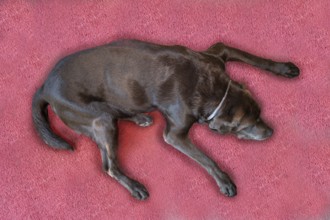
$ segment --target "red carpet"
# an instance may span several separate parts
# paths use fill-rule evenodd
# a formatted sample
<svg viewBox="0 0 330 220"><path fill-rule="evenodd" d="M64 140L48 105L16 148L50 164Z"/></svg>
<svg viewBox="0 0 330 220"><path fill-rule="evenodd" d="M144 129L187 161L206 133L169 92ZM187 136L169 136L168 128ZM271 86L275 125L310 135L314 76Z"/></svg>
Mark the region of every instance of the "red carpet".
<svg viewBox="0 0 330 220"><path fill-rule="evenodd" d="M294 1L280 0L223 1L209 0L200 1L176 0L166 1L160 0L146 1L111 1L84 1L80 4L67 1L1 1L0 6L0 135L0 165L1 169L0 186L0 219L225 219L330 219L330 53L329 0ZM196 125L191 132L192 140L218 162L221 167L231 175L238 188L238 196L232 199L222 196L213 180L195 163L164 143L161 136L165 121L157 111L150 114L154 117L154 126L141 128L127 122L120 123L120 161L128 174L145 184L150 193L150 198L144 202L136 201L117 183L101 171L101 159L96 145L86 137L75 134L52 115L51 119L56 130L67 138L76 148L75 152L57 152L46 146L37 136L32 126L31 113L31 99L34 92L41 84L56 61L65 55L86 48L106 43L121 38L132 38L164 44L181 44L196 50L202 50L218 41L279 61L292 61L301 68L301 77L291 80L276 77L247 65L232 63L228 65L228 71L234 79L245 83L262 106L264 118L273 126L275 132L272 138L264 142L241 141L229 136L215 135L204 126Z"/></svg>

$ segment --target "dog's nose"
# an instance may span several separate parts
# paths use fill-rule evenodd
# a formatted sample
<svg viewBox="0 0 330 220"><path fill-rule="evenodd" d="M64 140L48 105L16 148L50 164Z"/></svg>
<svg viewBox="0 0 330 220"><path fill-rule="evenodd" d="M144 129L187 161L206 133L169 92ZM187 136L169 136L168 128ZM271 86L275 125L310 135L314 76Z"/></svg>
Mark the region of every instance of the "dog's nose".
<svg viewBox="0 0 330 220"><path fill-rule="evenodd" d="M271 136L272 136L273 132L273 129L269 128L265 131L265 137L267 137L267 138Z"/></svg>

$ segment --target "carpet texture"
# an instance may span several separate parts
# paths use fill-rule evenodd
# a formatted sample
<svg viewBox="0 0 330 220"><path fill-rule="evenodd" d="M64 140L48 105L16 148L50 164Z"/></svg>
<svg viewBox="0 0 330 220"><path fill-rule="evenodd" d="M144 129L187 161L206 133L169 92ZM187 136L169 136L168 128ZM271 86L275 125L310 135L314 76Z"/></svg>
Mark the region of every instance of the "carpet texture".
<svg viewBox="0 0 330 220"><path fill-rule="evenodd" d="M330 5L328 0L293 1L281 0L234 0L230 1L202 0L104 1L0 1L0 8L0 157L0 219L231 219L330 219L330 71ZM165 126L164 120L157 111L151 113L155 123L151 127L141 128L129 122L120 123L120 143L119 158L124 170L131 176L144 183L150 193L150 198L143 202L136 201L117 183L101 171L101 159L96 145L89 138L73 133L51 112L52 127L77 148L74 152L56 151L44 144L33 129L31 117L31 100L36 88L40 86L53 66L61 57L80 50L122 38L132 38L164 44L181 44L196 50L203 50L217 41L278 61L292 61L300 67L302 76L293 80L277 77L244 64L230 63L227 69L232 78L245 84L262 107L262 115L276 131L271 139L263 142L243 141L230 136L217 135L209 131L206 126L196 125L192 128L190 135L193 141L213 158L227 172L231 175L238 188L238 195L234 198L227 198L221 195L214 181L198 165L162 141L162 131Z"/></svg>

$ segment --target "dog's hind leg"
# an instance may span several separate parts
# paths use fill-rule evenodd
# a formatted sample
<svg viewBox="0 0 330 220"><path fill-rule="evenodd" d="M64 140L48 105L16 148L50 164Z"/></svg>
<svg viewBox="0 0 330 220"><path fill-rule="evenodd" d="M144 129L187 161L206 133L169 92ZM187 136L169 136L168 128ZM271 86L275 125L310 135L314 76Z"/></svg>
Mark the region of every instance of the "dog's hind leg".
<svg viewBox="0 0 330 220"><path fill-rule="evenodd" d="M101 153L103 170L108 174L115 179L122 185L136 198L142 200L146 199L149 195L148 192L144 186L138 182L130 178L123 173L119 167L117 158L118 136L117 120L109 113L105 113L100 106L89 106L82 108L81 106L73 105L65 105L58 103L53 107L55 112L61 119L64 123L77 132L82 133L92 138L97 144ZM112 109L106 109L110 111Z"/></svg>
<svg viewBox="0 0 330 220"><path fill-rule="evenodd" d="M213 55L219 56L225 61L238 61L246 63L257 67L271 72L277 75L280 75L285 77L292 78L298 76L300 72L297 66L290 62L276 62L269 59L265 59L257 56L238 49L227 46L221 43L217 43L209 48L206 52Z"/></svg>
<svg viewBox="0 0 330 220"><path fill-rule="evenodd" d="M101 153L103 168L109 175L115 179L130 192L132 196L140 200L144 200L148 198L149 194L145 187L140 183L130 178L122 172L119 167L117 157L118 137L117 120L113 119L110 117L100 117L93 120L92 125L93 134L93 138L97 143Z"/></svg>

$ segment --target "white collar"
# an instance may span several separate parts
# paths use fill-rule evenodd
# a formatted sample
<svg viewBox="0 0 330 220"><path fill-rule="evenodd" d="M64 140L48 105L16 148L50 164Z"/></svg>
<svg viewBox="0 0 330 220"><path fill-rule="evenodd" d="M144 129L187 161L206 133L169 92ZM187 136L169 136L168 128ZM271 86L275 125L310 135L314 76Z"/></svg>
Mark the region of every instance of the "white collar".
<svg viewBox="0 0 330 220"><path fill-rule="evenodd" d="M225 94L222 99L221 101L214 111L210 114L210 117L209 115L207 119L209 122L209 120L213 119L218 112L222 106L228 94L229 89L231 85L232 80L229 80L229 81Z"/></svg>

